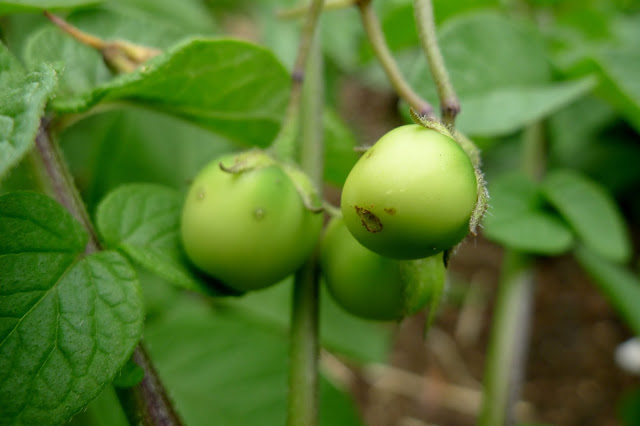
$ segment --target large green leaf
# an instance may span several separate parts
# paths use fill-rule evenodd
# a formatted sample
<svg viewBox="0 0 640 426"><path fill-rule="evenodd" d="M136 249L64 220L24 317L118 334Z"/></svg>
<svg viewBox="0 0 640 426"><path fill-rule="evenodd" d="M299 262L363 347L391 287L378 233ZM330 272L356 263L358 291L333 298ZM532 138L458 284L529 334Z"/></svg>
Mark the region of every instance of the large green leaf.
<svg viewBox="0 0 640 426"><path fill-rule="evenodd" d="M596 252L585 247L578 249L575 253L577 259L582 266L591 277L597 286L609 300L616 310L632 329L636 335L640 335L640 311L638 307L640 304L640 281L635 274L626 268L618 264L611 262Z"/></svg>
<svg viewBox="0 0 640 426"><path fill-rule="evenodd" d="M55 87L56 79L56 71L48 65L41 65L31 72L25 73L7 49L0 42L0 179L4 176L11 167L15 166L34 145L35 136L40 125L40 120L44 113L44 108Z"/></svg>
<svg viewBox="0 0 640 426"><path fill-rule="evenodd" d="M165 385L169 388L176 407L186 424L193 426L219 424L229 426L264 425L276 425L285 424L287 391L287 335L277 330L273 330L231 310L221 308L212 310L207 306L192 299L179 298L174 301L173 309L157 321L149 323L145 331L145 338L158 371ZM320 425L361 425L353 406L347 396L323 380L320 392Z"/></svg>
<svg viewBox="0 0 640 426"><path fill-rule="evenodd" d="M64 66L56 95L57 102L62 102L91 92L94 88L111 80L114 76L105 64L101 55L98 51L79 42L50 23L29 35L24 47L23 58L28 67L33 67L43 62L63 62ZM168 48L178 40L186 38L189 34L187 30L156 19L146 14L117 5L109 4L102 7L71 13L67 18L68 22L82 30L106 40L123 39L142 45L162 49Z"/></svg>
<svg viewBox="0 0 640 426"><path fill-rule="evenodd" d="M44 10L71 9L80 7L84 7L100 3L104 0L0 0L0 15L12 13L36 12Z"/></svg>
<svg viewBox="0 0 640 426"><path fill-rule="evenodd" d="M594 81L587 79L555 84L551 82L551 75L544 43L541 34L526 22L519 22L496 13L481 12L458 17L446 22L439 33L442 52L454 86L460 99L462 110L458 126L465 133L481 136L499 136L511 133L532 122L548 115L582 96L593 88ZM422 55L415 55L418 59L408 75L413 86L432 103L437 103L437 91Z"/></svg>
<svg viewBox="0 0 640 426"><path fill-rule="evenodd" d="M184 288L205 293L224 294L216 291L213 280L208 280L198 274L190 267L180 242L180 217L183 201L183 197L176 190L158 185L146 184L132 184L122 186L110 193L98 206L96 217L97 228L106 247L121 251L144 267L172 283Z"/></svg>
<svg viewBox="0 0 640 426"><path fill-rule="evenodd" d="M115 252L103 252L84 256L87 235L78 223L54 201L41 194L19 192L0 196L0 344L0 424L62 424L94 398L115 376L128 359L141 336L143 321L141 294L135 273L126 260Z"/></svg>
<svg viewBox="0 0 640 426"><path fill-rule="evenodd" d="M631 244L624 220L613 198L603 187L584 176L576 172L568 170L558 170L550 173L545 177L542 186L542 192L547 199L558 211L572 227L577 235L588 248L609 260L616 262L624 262L630 259L631 253Z"/></svg>
<svg viewBox="0 0 640 426"><path fill-rule="evenodd" d="M512 249L535 254L552 255L563 253L570 249L573 244L573 235L569 228L556 216L542 209L542 203L538 191L537 185L523 174L508 174L501 177L490 183L489 191L491 195L490 208L483 221L483 233L489 239Z"/></svg>
<svg viewBox="0 0 640 426"><path fill-rule="evenodd" d="M471 95L463 99L463 110L458 118L457 125L467 133L479 136L492 136L512 133L527 125L545 117L567 105L591 91L597 82L592 77L579 80L538 86L512 87L498 89L479 95Z"/></svg>
<svg viewBox="0 0 640 426"><path fill-rule="evenodd" d="M83 111L100 102L130 101L182 117L210 129L243 145L268 146L278 131L290 89L288 73L269 51L250 43L234 40L215 40L195 39L180 43L131 73L121 75L81 96L57 100L53 105L60 112Z"/></svg>

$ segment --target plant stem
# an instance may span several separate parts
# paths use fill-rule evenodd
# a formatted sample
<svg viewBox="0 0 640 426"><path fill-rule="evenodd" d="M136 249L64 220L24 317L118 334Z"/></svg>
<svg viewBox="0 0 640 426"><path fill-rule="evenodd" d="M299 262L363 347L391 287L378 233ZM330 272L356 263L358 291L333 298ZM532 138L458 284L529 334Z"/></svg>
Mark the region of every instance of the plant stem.
<svg viewBox="0 0 640 426"><path fill-rule="evenodd" d="M131 388L121 388L117 389L117 393L122 405L129 420L132 425L143 425L147 426L166 425L180 425L182 424L177 413L175 411L149 357L149 356L142 342L136 349L133 355L133 361L143 369L145 373L143 380L137 385Z"/></svg>
<svg viewBox="0 0 640 426"><path fill-rule="evenodd" d="M360 12L364 29L371 44L375 54L383 68L390 82L397 93L403 99L416 111L422 116L429 117L433 117L433 107L426 101L419 96L411 87L404 78L385 40L384 35L380 27L379 21L371 4L371 0L359 0L357 4Z"/></svg>
<svg viewBox="0 0 640 426"><path fill-rule="evenodd" d="M460 110L460 104L454 89L451 83L437 40L433 8L431 0L414 0L414 9L415 17L421 44L428 62L431 73L437 87L443 124L444 123L453 127L455 123L455 119Z"/></svg>
<svg viewBox="0 0 640 426"><path fill-rule="evenodd" d="M304 24L302 31L296 59L292 71L292 85L289 100L281 128L273 143L271 148L275 155L284 160L292 160L295 156L296 139L299 131L300 111L302 84L304 80L304 73L308 55L315 32L318 20L322 11L324 0L313 0L308 9L307 17Z"/></svg>
<svg viewBox="0 0 640 426"><path fill-rule="evenodd" d="M533 291L535 284L534 276L535 259L527 255L506 250L502 268L502 278L499 286L485 372L485 385L482 412L479 424L483 426L510 425L515 424L514 407L519 398L521 383L523 378L528 348L531 317L533 306ZM544 172L545 165L543 128L541 123L534 123L526 128L523 136L522 167L532 179L539 180Z"/></svg>
<svg viewBox="0 0 640 426"><path fill-rule="evenodd" d="M34 161L40 164L46 173L40 176L47 180L41 185L64 207L80 222L89 235L89 240L84 253L88 255L101 250L98 238L85 206L65 161L58 143L48 133L47 126L43 121L36 136ZM132 359L143 368L145 375L143 381L135 387L126 389L118 393L122 404L137 408L136 412L143 413L142 417L129 417L131 424L160 425L178 425L182 424L171 404L169 399L141 343L134 351Z"/></svg>
<svg viewBox="0 0 640 426"><path fill-rule="evenodd" d="M288 404L288 426L302 425L312 426L317 424L318 412L319 306L319 273L317 265L317 256L315 252L295 275L291 323L290 366ZM323 182L323 164L324 152L322 115L324 106L324 96L322 54L319 39L312 45L310 61L307 67L308 77L305 82L303 96L302 123L301 166L320 192Z"/></svg>
<svg viewBox="0 0 640 426"><path fill-rule="evenodd" d="M533 290L534 286L533 271L526 256L507 250L502 267L502 274L495 308L487 361L485 368L485 379L482 411L479 424L483 426L514 425L514 407L519 398L519 389L527 353Z"/></svg>

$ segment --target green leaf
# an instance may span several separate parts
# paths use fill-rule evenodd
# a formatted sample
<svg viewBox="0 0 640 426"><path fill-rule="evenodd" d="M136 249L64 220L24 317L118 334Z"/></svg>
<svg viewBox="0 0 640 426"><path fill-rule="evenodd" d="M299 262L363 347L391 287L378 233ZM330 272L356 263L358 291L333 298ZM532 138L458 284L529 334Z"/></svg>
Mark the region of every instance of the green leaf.
<svg viewBox="0 0 640 426"><path fill-rule="evenodd" d="M602 293L607 297L618 313L627 323L636 335L640 335L640 311L638 307L640 303L640 281L637 276L626 268L610 261L596 252L586 247L580 247L575 253L577 260L585 270L592 278L594 282Z"/></svg>
<svg viewBox="0 0 640 426"><path fill-rule="evenodd" d="M52 106L61 112L83 111L99 103L127 100L185 118L246 146L268 146L278 130L288 97L290 82L288 73L270 52L256 45L241 41L193 39L178 44L131 73L121 75L81 96L56 100Z"/></svg>
<svg viewBox="0 0 640 426"><path fill-rule="evenodd" d="M103 0L0 0L0 15L12 13L38 12L44 10L70 9L89 6L101 3Z"/></svg>
<svg viewBox="0 0 640 426"><path fill-rule="evenodd" d="M56 71L48 65L41 65L34 71L27 73L22 72L21 68L5 47L0 42L0 179L4 176L10 168L16 165L33 146L35 138L46 103L53 91L56 81Z"/></svg>
<svg viewBox="0 0 640 426"><path fill-rule="evenodd" d="M491 195L489 210L483 222L483 233L489 239L515 250L534 254L553 255L565 252L572 247L574 240L571 230L556 216L543 210L541 201L536 184L523 174L503 175L491 183L488 190Z"/></svg>
<svg viewBox="0 0 640 426"><path fill-rule="evenodd" d="M347 126L333 110L325 109L323 116L325 132L325 160L324 179L331 184L341 187L352 168L358 160L359 156L355 149L357 142L356 138Z"/></svg>
<svg viewBox="0 0 640 426"><path fill-rule="evenodd" d="M62 424L94 398L114 377L127 360L141 337L143 321L141 294L135 273L126 260L116 252L104 252L84 256L87 234L70 215L51 199L38 193L19 192L0 196L0 344L0 411L8 424Z"/></svg>
<svg viewBox="0 0 640 426"><path fill-rule="evenodd" d="M609 260L616 262L623 262L628 261L631 255L631 244L624 220L613 198L603 187L584 176L576 172L568 170L558 170L550 173L546 176L542 184L542 192L551 205L559 212L574 230L577 235L588 248Z"/></svg>
<svg viewBox="0 0 640 426"><path fill-rule="evenodd" d="M121 251L136 262L168 281L183 288L204 293L220 295L230 293L221 289L217 291L212 279L208 280L197 274L189 265L180 241L180 220L183 198L177 191L159 185L147 184L131 184L122 186L108 194L98 206L96 217L97 228L106 247Z"/></svg>
<svg viewBox="0 0 640 426"><path fill-rule="evenodd" d="M594 78L584 78L584 79L540 86L511 87L502 89L497 89L490 92L478 95L470 95L464 98L462 113L458 116L457 126L467 133L479 136L498 136L512 133L529 124L547 116L586 94L592 90L596 82Z"/></svg>
<svg viewBox="0 0 640 426"><path fill-rule="evenodd" d="M117 3L119 7L139 13L142 12L158 21L162 21L167 24L185 29L193 33L197 32L202 34L211 33L215 28L215 24L207 5L202 0L182 0L178 8L174 0L112 0L113 3Z"/></svg>
<svg viewBox="0 0 640 426"><path fill-rule="evenodd" d="M217 135L182 119L165 114L140 108L126 108L116 111L112 111L90 117L65 130L61 135L61 143L66 158L87 203L90 211L94 210L99 201L111 191L123 184L138 182L151 182L169 186L180 191L186 191L190 182L202 167L218 156L229 152L234 148L231 143Z"/></svg>
<svg viewBox="0 0 640 426"><path fill-rule="evenodd" d="M149 345L149 350L164 384L171 390L173 402L187 425L193 426L219 424L232 426L285 424L286 408L288 355L287 350L287 335L278 330L263 326L233 310L211 308L200 301L183 298L176 299L173 307L164 318L148 324L144 336ZM320 393L320 425L361 425L352 403L344 393L340 392L325 380L321 380Z"/></svg>
<svg viewBox="0 0 640 426"><path fill-rule="evenodd" d="M27 67L32 67L43 62L53 63L62 61L64 65L56 95L56 102L63 102L89 93L98 86L109 82L114 77L106 65L100 52L79 42L52 24L49 24L32 33L25 43L23 55ZM156 19L146 14L118 4L110 3L99 8L74 12L66 18L68 22L81 30L106 40L126 40L140 45L163 49L168 48L178 40L186 38L189 34L187 30Z"/></svg>

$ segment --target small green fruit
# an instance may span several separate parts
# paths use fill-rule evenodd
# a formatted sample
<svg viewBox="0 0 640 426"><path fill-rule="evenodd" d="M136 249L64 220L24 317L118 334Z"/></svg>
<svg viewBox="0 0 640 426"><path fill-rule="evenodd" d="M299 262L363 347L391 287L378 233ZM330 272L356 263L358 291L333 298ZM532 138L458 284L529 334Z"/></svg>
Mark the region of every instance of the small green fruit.
<svg viewBox="0 0 640 426"><path fill-rule="evenodd" d="M296 186L283 167L264 153L256 150L236 155L227 155L212 161L196 177L188 193L182 213L181 226L181 237L186 254L196 267L234 289L244 291L260 289L279 282L300 267L311 253L321 233L323 219L321 214L315 213L306 208Z"/></svg>
<svg viewBox="0 0 640 426"><path fill-rule="evenodd" d="M441 255L414 261L399 261L381 256L362 246L349 232L342 219L333 219L326 231L321 247L320 265L325 284L336 303L348 312L363 318L375 320L398 320L415 313L424 307L430 299L432 287L439 280L444 280L444 266Z"/></svg>
<svg viewBox="0 0 640 426"><path fill-rule="evenodd" d="M407 125L394 129L385 135L361 157L349 174L343 188L341 206L345 222L349 230L361 244L381 255L399 259L415 259L427 257L454 246L467 234L469 221L477 200L477 183L473 165L461 147L451 138L434 130L417 125Z"/></svg>

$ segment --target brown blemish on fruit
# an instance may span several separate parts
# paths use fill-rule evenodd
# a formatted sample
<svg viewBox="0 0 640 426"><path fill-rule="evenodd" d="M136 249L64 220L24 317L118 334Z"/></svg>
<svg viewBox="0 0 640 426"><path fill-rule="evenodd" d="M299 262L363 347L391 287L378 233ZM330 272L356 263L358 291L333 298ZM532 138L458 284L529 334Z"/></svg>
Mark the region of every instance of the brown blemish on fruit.
<svg viewBox="0 0 640 426"><path fill-rule="evenodd" d="M363 226L370 232L375 233L379 232L383 229L383 225L377 216L369 210L358 206L354 206L356 212L360 218Z"/></svg>
<svg viewBox="0 0 640 426"><path fill-rule="evenodd" d="M384 210L387 214L391 215L395 215L396 211L396 209L394 208L384 208Z"/></svg>
<svg viewBox="0 0 640 426"><path fill-rule="evenodd" d="M256 220L257 221L261 221L264 217L266 213L264 209L260 208L258 208L254 210L253 215Z"/></svg>
<svg viewBox="0 0 640 426"><path fill-rule="evenodd" d="M199 189L196 194L196 199L199 201L203 200L205 197L205 193L204 189Z"/></svg>

